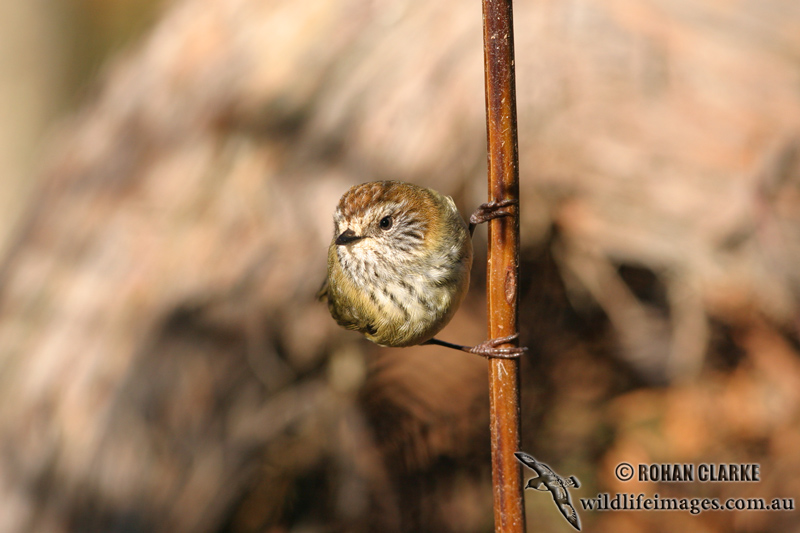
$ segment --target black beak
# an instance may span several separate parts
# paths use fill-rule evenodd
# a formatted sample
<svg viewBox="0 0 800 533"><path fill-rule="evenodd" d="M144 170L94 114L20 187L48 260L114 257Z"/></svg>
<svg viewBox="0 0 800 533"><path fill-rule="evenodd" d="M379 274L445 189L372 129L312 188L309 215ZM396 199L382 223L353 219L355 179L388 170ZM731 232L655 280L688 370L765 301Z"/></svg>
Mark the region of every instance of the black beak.
<svg viewBox="0 0 800 533"><path fill-rule="evenodd" d="M356 236L352 229L347 229L336 238L335 243L338 245L345 245L351 243L356 242L364 238L363 236Z"/></svg>

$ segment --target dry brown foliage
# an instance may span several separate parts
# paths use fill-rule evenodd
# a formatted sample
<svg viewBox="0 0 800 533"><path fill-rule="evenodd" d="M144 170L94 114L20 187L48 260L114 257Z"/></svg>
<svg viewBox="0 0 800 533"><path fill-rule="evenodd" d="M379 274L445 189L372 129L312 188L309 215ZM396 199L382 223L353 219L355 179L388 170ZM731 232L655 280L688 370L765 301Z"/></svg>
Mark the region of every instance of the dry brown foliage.
<svg viewBox="0 0 800 533"><path fill-rule="evenodd" d="M322 279L333 205L351 183L388 178L417 182L454 196L465 214L485 198L485 154L480 5L454 1L428 2L185 0L168 8L150 35L107 68L94 96L66 126L50 154L42 188L0 272L0 531L270 531L487 531L491 530L485 361L431 347L385 351L339 329L313 297ZM793 2L519 1L515 7L523 225L521 324L524 342L534 349L523 365L523 449L565 474L576 474L584 483L573 499L607 491L659 493L683 497L800 497L800 370L798 326L800 188L798 72L800 5ZM587 531L788 531L797 525L796 513L580 513ZM760 462L764 480L757 484L621 484L612 475L619 462ZM470 344L484 338L483 273L479 255L471 298L442 338ZM567 527L549 499L529 494L528 523L533 532Z"/></svg>

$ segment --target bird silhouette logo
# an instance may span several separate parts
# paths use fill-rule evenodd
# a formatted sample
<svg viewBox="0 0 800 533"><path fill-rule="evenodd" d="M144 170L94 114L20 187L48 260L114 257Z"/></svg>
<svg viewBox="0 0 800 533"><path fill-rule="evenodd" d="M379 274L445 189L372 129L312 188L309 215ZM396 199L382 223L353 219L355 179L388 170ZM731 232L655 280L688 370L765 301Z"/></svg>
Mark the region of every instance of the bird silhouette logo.
<svg viewBox="0 0 800 533"><path fill-rule="evenodd" d="M558 509L569 523L577 530L581 530L579 517L573 505L567 487L580 488L580 481L574 476L567 478L558 475L547 465L538 461L530 455L523 452L516 452L515 455L520 462L537 473L539 475L528 480L525 489L531 488L540 491L549 491Z"/></svg>

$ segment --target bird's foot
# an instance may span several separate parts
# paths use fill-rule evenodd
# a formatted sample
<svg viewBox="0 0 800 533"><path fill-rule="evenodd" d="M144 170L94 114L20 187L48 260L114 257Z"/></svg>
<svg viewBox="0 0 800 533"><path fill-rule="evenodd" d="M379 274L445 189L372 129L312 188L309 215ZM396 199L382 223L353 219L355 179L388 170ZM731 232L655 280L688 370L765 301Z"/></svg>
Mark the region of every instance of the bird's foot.
<svg viewBox="0 0 800 533"><path fill-rule="evenodd" d="M493 219L508 216L512 216L515 214L509 209L513 206L518 205L518 200L514 199L504 199L506 200L488 202L480 205L474 213L470 217L470 225L473 227L477 225Z"/></svg>
<svg viewBox="0 0 800 533"><path fill-rule="evenodd" d="M500 358L511 359L520 357L523 353L527 351L527 347L518 347L500 348L499 345L509 342L517 338L519 334L515 334L500 338L487 340L480 344L472 347L460 345L444 341L434 338L422 343L425 344L436 345L458 350L479 355L488 358Z"/></svg>
<svg viewBox="0 0 800 533"><path fill-rule="evenodd" d="M520 334L516 333L515 334L504 337L487 340L476 346L469 348L466 351L488 358L501 358L508 359L519 358L523 353L527 351L528 347L511 347L501 348L500 345L507 343L517 338Z"/></svg>

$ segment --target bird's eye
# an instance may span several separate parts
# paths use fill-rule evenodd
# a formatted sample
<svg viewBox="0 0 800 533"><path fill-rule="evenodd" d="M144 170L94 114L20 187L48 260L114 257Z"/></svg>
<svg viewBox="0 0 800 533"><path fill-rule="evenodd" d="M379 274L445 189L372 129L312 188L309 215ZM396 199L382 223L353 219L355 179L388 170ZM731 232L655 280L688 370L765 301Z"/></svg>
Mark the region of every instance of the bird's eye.
<svg viewBox="0 0 800 533"><path fill-rule="evenodd" d="M379 227L383 230L387 230L391 228L393 224L393 221L391 216L387 216L383 218L382 218L379 223Z"/></svg>

